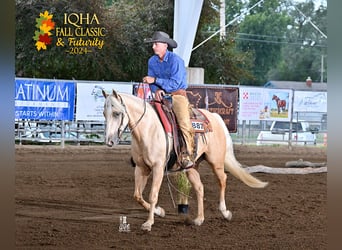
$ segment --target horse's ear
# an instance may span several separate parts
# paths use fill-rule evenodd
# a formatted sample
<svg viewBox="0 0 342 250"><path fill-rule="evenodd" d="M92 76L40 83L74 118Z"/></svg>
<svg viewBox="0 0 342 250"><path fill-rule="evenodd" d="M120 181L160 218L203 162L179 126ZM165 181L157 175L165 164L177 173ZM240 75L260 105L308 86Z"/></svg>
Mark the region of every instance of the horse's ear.
<svg viewBox="0 0 342 250"><path fill-rule="evenodd" d="M108 94L106 93L104 89L102 89L102 96L103 94L104 98L107 98Z"/></svg>
<svg viewBox="0 0 342 250"><path fill-rule="evenodd" d="M114 89L112 90L112 94L115 98L119 98L119 97L116 91Z"/></svg>

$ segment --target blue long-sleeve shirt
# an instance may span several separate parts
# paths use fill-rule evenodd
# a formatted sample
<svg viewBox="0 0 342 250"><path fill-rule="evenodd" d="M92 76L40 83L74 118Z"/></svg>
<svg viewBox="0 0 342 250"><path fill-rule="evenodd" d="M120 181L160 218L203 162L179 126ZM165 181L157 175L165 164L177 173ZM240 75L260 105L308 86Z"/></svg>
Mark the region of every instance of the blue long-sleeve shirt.
<svg viewBox="0 0 342 250"><path fill-rule="evenodd" d="M163 89L166 93L170 93L180 89L187 89L186 75L186 71L183 59L176 54L168 50L167 50L162 62L160 61L158 56L154 55L148 59L148 76L156 77L156 81L154 84L150 84L151 91L154 92L158 89Z"/></svg>

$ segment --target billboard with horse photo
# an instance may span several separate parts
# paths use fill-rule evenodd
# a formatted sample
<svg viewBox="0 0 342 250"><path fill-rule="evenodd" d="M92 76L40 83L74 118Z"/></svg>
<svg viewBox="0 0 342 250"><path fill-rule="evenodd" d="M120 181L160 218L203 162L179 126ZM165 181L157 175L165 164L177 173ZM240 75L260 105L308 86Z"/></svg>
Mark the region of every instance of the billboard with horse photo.
<svg viewBox="0 0 342 250"><path fill-rule="evenodd" d="M289 89L268 89L252 87L240 87L239 112L238 120L278 120L289 121L291 118L291 112L293 91Z"/></svg>

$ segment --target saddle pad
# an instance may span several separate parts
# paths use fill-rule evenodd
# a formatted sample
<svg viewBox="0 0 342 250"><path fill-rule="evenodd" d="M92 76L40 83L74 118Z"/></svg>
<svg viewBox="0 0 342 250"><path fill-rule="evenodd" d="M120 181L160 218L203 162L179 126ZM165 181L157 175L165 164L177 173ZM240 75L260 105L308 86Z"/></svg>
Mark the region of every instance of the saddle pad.
<svg viewBox="0 0 342 250"><path fill-rule="evenodd" d="M210 123L206 116L198 109L192 108L190 114L190 120L195 133L204 133L212 131L212 128ZM166 132L172 134L172 127L171 122L166 115L161 103L157 102L152 102L154 103L151 103L155 108Z"/></svg>
<svg viewBox="0 0 342 250"><path fill-rule="evenodd" d="M163 125L165 132L168 133L172 134L172 127L171 123L166 115L164 109L163 111L162 104L159 102L155 102L151 103L155 108Z"/></svg>
<svg viewBox="0 0 342 250"><path fill-rule="evenodd" d="M190 119L192 124L193 130L194 128L195 133L202 133L211 132L212 130L211 124L210 123L206 116L198 109L192 108L191 116Z"/></svg>

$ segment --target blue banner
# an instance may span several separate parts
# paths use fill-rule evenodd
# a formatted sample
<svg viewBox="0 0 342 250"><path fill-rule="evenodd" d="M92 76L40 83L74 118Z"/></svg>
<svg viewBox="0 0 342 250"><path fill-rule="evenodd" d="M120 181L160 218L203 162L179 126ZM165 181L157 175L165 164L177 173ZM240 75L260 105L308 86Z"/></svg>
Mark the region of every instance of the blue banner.
<svg viewBox="0 0 342 250"><path fill-rule="evenodd" d="M33 79L21 79L15 78L15 119L53 120L74 120L75 83L70 81L64 81L58 80L54 81Z"/></svg>

